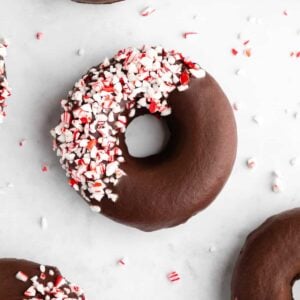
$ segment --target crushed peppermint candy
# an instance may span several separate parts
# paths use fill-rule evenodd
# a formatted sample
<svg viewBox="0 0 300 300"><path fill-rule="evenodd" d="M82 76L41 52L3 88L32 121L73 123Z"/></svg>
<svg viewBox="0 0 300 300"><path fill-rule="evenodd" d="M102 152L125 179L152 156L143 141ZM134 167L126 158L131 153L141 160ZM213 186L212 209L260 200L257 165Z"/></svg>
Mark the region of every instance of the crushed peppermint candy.
<svg viewBox="0 0 300 300"><path fill-rule="evenodd" d="M117 261L117 264L120 266L126 266L128 262L128 259L125 257L120 259Z"/></svg>
<svg viewBox="0 0 300 300"><path fill-rule="evenodd" d="M176 271L172 271L174 272L170 272L167 276L167 277L170 282L175 282L180 280L181 279L179 275Z"/></svg>
<svg viewBox="0 0 300 300"><path fill-rule="evenodd" d="M184 32L183 34L183 38L186 39L191 36L197 35L200 33L196 32Z"/></svg>
<svg viewBox="0 0 300 300"><path fill-rule="evenodd" d="M271 188L274 193L279 193L283 191L284 187L281 174L277 171L273 171L272 174L273 179L272 181Z"/></svg>
<svg viewBox="0 0 300 300"><path fill-rule="evenodd" d="M39 40L43 39L44 37L44 33L42 32L37 32L36 35L36 39Z"/></svg>
<svg viewBox="0 0 300 300"><path fill-rule="evenodd" d="M79 56L83 56L85 54L85 50L82 48L81 48L77 50L77 55Z"/></svg>
<svg viewBox="0 0 300 300"><path fill-rule="evenodd" d="M57 299L62 300L84 300L86 299L84 295L83 290L78 286L71 283L59 274L57 275L55 271L43 265L41 265L39 269L40 273L34 276L29 279L29 276L21 271L16 274L16 279L25 283L27 282L31 282L31 285L25 290L23 295L25 300L53 300Z"/></svg>
<svg viewBox="0 0 300 300"><path fill-rule="evenodd" d="M49 167L48 164L44 163L41 167L42 172L44 172L44 173L49 171Z"/></svg>
<svg viewBox="0 0 300 300"><path fill-rule="evenodd" d="M253 115L255 116L252 116L252 121L258 125L261 125L263 121L262 119L263 118L257 115Z"/></svg>
<svg viewBox="0 0 300 300"><path fill-rule="evenodd" d="M292 160L291 158L289 162L291 166L293 166L297 165L298 161L298 158L297 157L293 157Z"/></svg>
<svg viewBox="0 0 300 300"><path fill-rule="evenodd" d="M22 147L23 147L26 142L26 139L21 139L19 142L19 146Z"/></svg>
<svg viewBox="0 0 300 300"><path fill-rule="evenodd" d="M5 62L5 58L7 54L7 50L6 49L8 45L8 43L4 41L0 40L0 123L2 123L4 118L6 115L5 110L4 110L6 106L6 100L11 94L11 90L8 84L6 76Z"/></svg>
<svg viewBox="0 0 300 300"><path fill-rule="evenodd" d="M209 250L210 253L215 253L217 250L216 246L212 245L213 246L210 246L208 250Z"/></svg>
<svg viewBox="0 0 300 300"><path fill-rule="evenodd" d="M249 169L253 169L255 168L257 163L255 158L249 158L246 163L246 164L248 168Z"/></svg>
<svg viewBox="0 0 300 300"><path fill-rule="evenodd" d="M147 16L151 15L152 14L157 10L153 8L149 6L149 7L144 8L140 13L140 15L144 17Z"/></svg>
<svg viewBox="0 0 300 300"><path fill-rule="evenodd" d="M163 116L171 115L171 107L168 102L169 94L176 90L183 91L187 89L192 78L205 78L205 71L198 65L174 50L168 51L160 47L149 47L145 46L140 49L129 48L119 51L111 60L105 59L103 63L89 70L87 74L75 84L74 89L69 92L69 96L61 102L64 111L61 116L61 122L50 132L54 138L54 148L69 179L69 183L87 202L91 202L91 209L95 212L101 212L100 203L103 198L107 198L114 202L118 200L118 195L114 192L114 188L125 174L120 165L125 162L122 151L119 146L119 136L125 133L129 120L134 117L138 109L146 109L152 114Z"/></svg>

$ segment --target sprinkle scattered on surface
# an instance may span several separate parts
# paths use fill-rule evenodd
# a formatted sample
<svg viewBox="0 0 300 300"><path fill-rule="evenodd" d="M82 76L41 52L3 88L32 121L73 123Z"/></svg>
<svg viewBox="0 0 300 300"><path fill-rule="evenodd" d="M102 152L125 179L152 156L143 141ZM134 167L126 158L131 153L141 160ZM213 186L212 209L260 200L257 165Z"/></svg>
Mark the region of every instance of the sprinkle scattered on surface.
<svg viewBox="0 0 300 300"><path fill-rule="evenodd" d="M209 249L210 254L211 253L215 253L217 250L218 249L214 246L210 246Z"/></svg>
<svg viewBox="0 0 300 300"><path fill-rule="evenodd" d="M172 272L170 272L167 276L168 280L171 282L175 282L180 280L181 279L178 273L174 271Z"/></svg>
<svg viewBox="0 0 300 300"><path fill-rule="evenodd" d="M239 52L234 48L232 48L231 51L232 55L236 56Z"/></svg>
<svg viewBox="0 0 300 300"><path fill-rule="evenodd" d="M263 121L261 117L257 115L253 115L255 116L252 116L252 121L258 125L261 125Z"/></svg>
<svg viewBox="0 0 300 300"><path fill-rule="evenodd" d="M19 146L22 147L25 145L26 141L26 139L21 139L19 142Z"/></svg>
<svg viewBox="0 0 300 300"><path fill-rule="evenodd" d="M83 49L78 49L77 51L77 55L80 56L84 56L85 54L85 50Z"/></svg>
<svg viewBox="0 0 300 300"><path fill-rule="evenodd" d="M184 32L183 34L183 38L186 39L192 36L198 35L200 33L196 32Z"/></svg>
<svg viewBox="0 0 300 300"><path fill-rule="evenodd" d="M144 17L148 16L152 14L157 10L149 6L145 8L140 12L140 15Z"/></svg>
<svg viewBox="0 0 300 300"><path fill-rule="evenodd" d="M245 76L246 74L245 70L243 69L237 69L235 72L236 75L239 76Z"/></svg>
<svg viewBox="0 0 300 300"><path fill-rule="evenodd" d="M49 171L49 167L48 164L44 163L42 166L41 170L43 171L41 172L48 172Z"/></svg>
<svg viewBox="0 0 300 300"><path fill-rule="evenodd" d="M119 259L117 262L118 265L121 266L126 266L128 263L128 259L124 257L124 258Z"/></svg>
<svg viewBox="0 0 300 300"><path fill-rule="evenodd" d="M36 35L36 39L39 40L43 39L44 37L44 33L42 32L37 32Z"/></svg>
<svg viewBox="0 0 300 300"><path fill-rule="evenodd" d="M278 193L282 192L284 187L281 174L277 171L273 171L272 174L273 179L272 180L271 188L274 193Z"/></svg>

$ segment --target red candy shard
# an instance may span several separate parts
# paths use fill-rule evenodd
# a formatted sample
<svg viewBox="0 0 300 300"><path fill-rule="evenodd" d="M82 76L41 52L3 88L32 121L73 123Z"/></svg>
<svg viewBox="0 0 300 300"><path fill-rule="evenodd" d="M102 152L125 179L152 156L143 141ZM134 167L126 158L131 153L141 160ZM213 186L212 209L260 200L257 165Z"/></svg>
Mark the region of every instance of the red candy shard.
<svg viewBox="0 0 300 300"><path fill-rule="evenodd" d="M151 101L149 108L150 113L155 113L157 109L157 106L155 102L153 101Z"/></svg>
<svg viewBox="0 0 300 300"><path fill-rule="evenodd" d="M175 282L180 280L180 277L178 273L174 271L174 272L169 273L167 276L167 278L170 280L168 281Z"/></svg>
<svg viewBox="0 0 300 300"><path fill-rule="evenodd" d="M189 83L190 79L189 73L186 71L185 71L181 74L180 79L180 83L183 85L187 85Z"/></svg>
<svg viewBox="0 0 300 300"><path fill-rule="evenodd" d="M232 47L231 52L235 57L238 53L238 52L235 48L233 48Z"/></svg>
<svg viewBox="0 0 300 300"><path fill-rule="evenodd" d="M93 149L97 142L96 139L92 139L94 140L91 140L88 142L87 149L91 151Z"/></svg>

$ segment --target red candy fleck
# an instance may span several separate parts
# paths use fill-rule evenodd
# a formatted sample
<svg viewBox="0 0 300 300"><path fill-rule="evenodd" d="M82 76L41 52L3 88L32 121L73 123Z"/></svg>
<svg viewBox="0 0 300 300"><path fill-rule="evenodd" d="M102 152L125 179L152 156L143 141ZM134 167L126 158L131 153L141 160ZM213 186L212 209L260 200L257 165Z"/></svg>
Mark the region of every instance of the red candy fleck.
<svg viewBox="0 0 300 300"><path fill-rule="evenodd" d="M238 52L235 48L233 48L232 47L231 52L235 57L238 53Z"/></svg>
<svg viewBox="0 0 300 300"><path fill-rule="evenodd" d="M250 57L252 56L252 51L249 47L247 50L246 48L244 52L245 56Z"/></svg>
<svg viewBox="0 0 300 300"><path fill-rule="evenodd" d="M149 16L150 15L156 11L156 9L150 7L146 7L146 8L142 10L140 14L145 17L145 16Z"/></svg>
<svg viewBox="0 0 300 300"><path fill-rule="evenodd" d="M185 71L185 72L182 73L180 77L180 83L183 85L187 85L189 83L190 79L189 73Z"/></svg>
<svg viewBox="0 0 300 300"><path fill-rule="evenodd" d="M197 32L186 32L184 33L183 34L183 38L186 39L190 36L192 35L196 35L199 33Z"/></svg>
<svg viewBox="0 0 300 300"><path fill-rule="evenodd" d="M60 275L58 276L57 277L55 281L55 287L59 288L59 287L63 286L66 282L66 280Z"/></svg>
<svg viewBox="0 0 300 300"><path fill-rule="evenodd" d="M47 164L43 164L42 167L42 172L48 172L49 168Z"/></svg>
<svg viewBox="0 0 300 300"><path fill-rule="evenodd" d="M105 197L115 202L119 197L112 187L118 185L119 179L127 174L121 169L121 164L126 161L119 146L119 135L125 133L129 119L134 117L137 109L146 109L157 117L163 117L171 114L171 108L168 103L168 96L175 89L182 91L186 90L191 78L204 78L205 72L199 66L174 50L168 51L160 47L149 47L145 46L140 49L132 48L120 50L111 60L107 59L96 68L92 69L79 81L66 99L61 102L64 112L61 118L61 123L50 132L55 139L54 148L62 159L62 163L69 179L69 184L87 199L92 198L99 202ZM153 13L153 9L148 8L142 12L143 17ZM100 212L100 206L92 206L93 211ZM146 88L142 87L144 82Z"/></svg>
<svg viewBox="0 0 300 300"><path fill-rule="evenodd" d="M37 32L36 34L36 38L37 40L41 40L44 36L44 33L42 32Z"/></svg>

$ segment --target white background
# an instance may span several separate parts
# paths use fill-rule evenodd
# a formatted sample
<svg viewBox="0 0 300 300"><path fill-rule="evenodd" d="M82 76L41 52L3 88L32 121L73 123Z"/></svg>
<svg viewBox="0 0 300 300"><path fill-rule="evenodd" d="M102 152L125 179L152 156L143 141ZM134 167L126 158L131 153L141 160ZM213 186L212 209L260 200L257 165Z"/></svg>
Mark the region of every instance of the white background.
<svg viewBox="0 0 300 300"><path fill-rule="evenodd" d="M0 0L0 34L11 41L7 63L9 78L14 94L9 100L8 117L0 129L0 256L25 258L58 266L69 279L80 284L86 291L88 299L172 300L220 300L229 299L230 278L234 262L247 234L270 215L300 205L300 164L292 167L289 160L300 155L300 118L294 116L300 109L300 60L289 56L290 51L300 50L300 2L296 0L243 1L195 0L130 0L110 6L76 4L68 0ZM233 103L237 102L240 110L236 113L239 135L238 155L233 173L227 185L216 201L207 209L184 225L173 229L146 233L117 224L101 216L91 213L87 206L68 185L51 147L50 129L58 120L60 108L59 101L86 70L122 48L129 46L139 46L145 43L178 49L194 59L215 76ZM278 194L271 192L272 174L277 169L282 175L284 190ZM253 54L249 59L241 54L233 56L230 50L234 47L240 51L242 42L249 38ZM181 281L172 285L166 278L166 273L174 270L181 274ZM153 15L143 18L138 14L148 4L158 9ZM257 158L256 170L248 170L244 162L250 157ZM41 216L48 218L49 228L44 232L38 224ZM196 31L200 34L183 40L182 32ZM121 257L128 257L128 263L124 268L115 264ZM44 173L40 170L43 163L49 164L49 172ZM40 42L34 37L39 30L45 34ZM80 57L76 53L79 48L85 49L85 55ZM27 141L22 148L18 144L24 137ZM251 121L253 116L258 116L260 124ZM213 254L208 251L211 246L217 248ZM12 183L14 188L6 188L7 183ZM242 32L242 41L236 37ZM242 75L234 74L240 68ZM282 13L287 9L288 17Z"/></svg>

